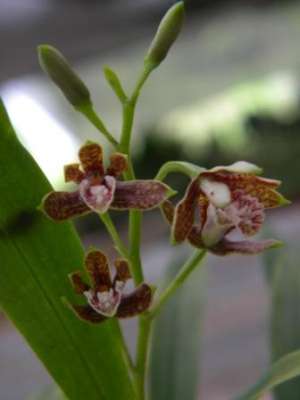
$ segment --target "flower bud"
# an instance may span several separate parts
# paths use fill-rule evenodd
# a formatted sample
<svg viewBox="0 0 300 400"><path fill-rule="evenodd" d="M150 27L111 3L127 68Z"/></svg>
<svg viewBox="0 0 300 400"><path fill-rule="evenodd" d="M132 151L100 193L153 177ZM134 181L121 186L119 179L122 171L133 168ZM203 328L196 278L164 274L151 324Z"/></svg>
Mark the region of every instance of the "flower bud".
<svg viewBox="0 0 300 400"><path fill-rule="evenodd" d="M80 109L85 106L91 104L90 94L88 89L78 75L73 70L63 55L58 50L51 46L47 45L40 45L38 48L39 61L42 68L49 76L52 80L60 89L68 100L75 108Z"/></svg>
<svg viewBox="0 0 300 400"><path fill-rule="evenodd" d="M159 26L155 36L150 46L145 58L145 64L151 68L155 68L163 61L167 54L170 48L176 39L180 31L183 24L184 14L184 3L181 1L170 8L162 20Z"/></svg>

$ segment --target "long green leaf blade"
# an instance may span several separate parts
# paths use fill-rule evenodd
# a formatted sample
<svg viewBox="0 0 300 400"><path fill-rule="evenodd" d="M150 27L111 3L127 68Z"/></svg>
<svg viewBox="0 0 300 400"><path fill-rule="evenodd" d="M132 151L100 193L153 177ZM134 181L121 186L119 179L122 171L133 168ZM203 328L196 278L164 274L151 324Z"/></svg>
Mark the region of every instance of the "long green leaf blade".
<svg viewBox="0 0 300 400"><path fill-rule="evenodd" d="M151 400L180 400L184 399L195 400L198 398L198 394L200 374L200 349L202 313L204 296L205 278L205 270L201 268L195 270L190 278L167 303L162 310L155 324L153 333L150 366L150 396ZM178 271L180 265L177 260L171 263L166 273L166 281L169 281Z"/></svg>
<svg viewBox="0 0 300 400"><path fill-rule="evenodd" d="M261 396L275 387L280 384L287 381L292 379L300 375L300 351L296 351L285 356L272 365L270 369L261 379L258 383L251 388L243 395L237 398L236 400L258 400Z"/></svg>
<svg viewBox="0 0 300 400"><path fill-rule="evenodd" d="M24 337L70 400L80 400L87 398L94 400L126 399L133 400L135 396L117 322L112 320L99 326L91 326L80 321L61 303L61 297L66 295L71 301L78 302L69 284L67 275L75 269L80 269L83 262L83 250L79 239L70 223L54 224L35 209L43 196L52 188L33 159L18 141L2 103L0 102L0 258L0 305Z"/></svg>
<svg viewBox="0 0 300 400"><path fill-rule="evenodd" d="M276 259L265 259L266 265L266 269L273 271L270 287L272 300L271 307L271 327L272 359L273 362L287 354L300 349L300 273L299 264L297 260L296 243L293 247L291 244L281 252L281 256ZM300 397L300 377L279 386L274 392L276 400L298 400Z"/></svg>

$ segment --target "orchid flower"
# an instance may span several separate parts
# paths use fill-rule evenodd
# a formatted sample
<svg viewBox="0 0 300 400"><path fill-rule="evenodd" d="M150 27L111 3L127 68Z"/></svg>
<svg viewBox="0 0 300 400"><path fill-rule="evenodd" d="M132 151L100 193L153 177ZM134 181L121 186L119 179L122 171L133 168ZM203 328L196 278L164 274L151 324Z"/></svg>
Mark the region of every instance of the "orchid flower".
<svg viewBox="0 0 300 400"><path fill-rule="evenodd" d="M165 216L172 225L172 238L174 243L180 243L187 239L192 245L198 248L206 248L216 254L223 255L231 253L256 254L268 248L279 246L280 242L271 239L262 241L240 240L233 240L228 237L234 232L238 232L245 237L252 236L259 232L264 222L266 209L281 206L289 203L276 189L280 186L280 181L257 176L261 171L256 165L241 161L228 166L216 167L210 170L203 170L191 181L182 200L174 207L170 201L164 202L162 209Z"/></svg>
<svg viewBox="0 0 300 400"><path fill-rule="evenodd" d="M103 155L101 146L96 143L89 142L79 149L79 157L80 163L66 165L64 173L66 182L75 182L78 186L77 190L72 192L60 191L53 191L46 195L42 201L41 208L47 216L56 221L61 221L86 214L92 212L96 212L103 215L108 209L125 210L132 209L143 210L147 210L158 206L174 193L168 186L158 181L152 180L141 180L121 181L116 179L127 170L128 166L126 154L118 153L113 153L110 158L110 166L105 170L103 162Z"/></svg>
<svg viewBox="0 0 300 400"><path fill-rule="evenodd" d="M113 280L112 280L107 258L104 253L98 250L92 250L86 255L85 262L85 267L87 272L90 277L92 284L91 286L83 281L80 272L75 272L70 275L70 279L76 293L84 296L87 301L88 305L80 305L68 304L78 317L92 323L100 323L111 317L123 318L133 317L144 312L149 308L152 298L152 291L149 285L143 283L129 294L124 294L124 288L126 283L131 277L128 266L128 262L124 259L116 259L114 263L116 273Z"/></svg>

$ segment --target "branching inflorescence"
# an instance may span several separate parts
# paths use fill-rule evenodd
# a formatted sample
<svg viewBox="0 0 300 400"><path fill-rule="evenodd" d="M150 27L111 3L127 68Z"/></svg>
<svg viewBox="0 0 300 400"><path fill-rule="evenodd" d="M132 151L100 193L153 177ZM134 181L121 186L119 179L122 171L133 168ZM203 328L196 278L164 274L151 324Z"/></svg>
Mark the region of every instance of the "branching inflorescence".
<svg viewBox="0 0 300 400"><path fill-rule="evenodd" d="M229 166L216 167L209 170L187 163L172 161L164 164L154 180L136 180L131 158L130 145L136 104L141 90L150 73L164 60L171 46L179 34L184 18L184 2L179 2L170 9L162 21L154 39L145 57L144 66L131 95L127 95L116 73L106 66L104 72L107 80L123 107L123 123L119 142L94 110L89 90L61 54L51 46L43 45L39 47L39 58L42 67L61 90L70 103L96 127L114 148L108 168L104 166L102 148L99 143L87 142L79 150L79 162L65 166L65 182L75 182L77 190L69 192L51 192L42 199L41 210L54 221L61 221L94 212L100 216L122 258L115 260L115 274L112 278L106 256L99 250L90 250L85 257L85 267L90 279L90 284L83 279L80 272L75 272L69 277L76 292L85 298L87 304L81 305L68 304L78 317L88 322L101 323L112 317L123 318L140 315L136 362L132 363L138 399L144 399L150 333L152 321L164 303L188 277L204 257L207 250L218 255L233 253L254 254L269 248L278 246L280 242L273 240L256 241L231 239L231 235L237 232L243 236L251 236L258 233L263 223L266 209L289 203L277 191L280 181L259 177L260 169L254 165L242 161ZM174 245L187 241L197 249L164 292L153 301L154 293L150 286L144 282L140 252L141 224L142 212L156 207L160 208L171 227L171 238ZM163 182L167 175L176 172L190 176L190 183L183 198L175 205L168 199L176 193ZM123 243L109 215L111 209L129 212L129 247ZM125 293L125 282L132 277L136 287L131 293Z"/></svg>

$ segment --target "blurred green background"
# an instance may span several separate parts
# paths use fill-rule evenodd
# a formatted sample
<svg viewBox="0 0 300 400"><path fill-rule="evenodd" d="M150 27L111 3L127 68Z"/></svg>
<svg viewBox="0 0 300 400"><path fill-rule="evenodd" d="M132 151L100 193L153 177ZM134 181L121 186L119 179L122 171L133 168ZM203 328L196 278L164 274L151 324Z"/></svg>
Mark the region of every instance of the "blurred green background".
<svg viewBox="0 0 300 400"><path fill-rule="evenodd" d="M282 179L284 194L294 200L294 207L271 214L270 225L276 236L286 241L299 237L299 185L298 172L300 168L300 0L186 1L187 17L183 32L165 62L151 76L145 87L138 106L133 151L139 177L152 177L163 162L172 159L191 161L207 167L244 159L263 166L266 176ZM65 99L40 71L36 55L36 46L41 43L49 43L59 48L69 59L90 88L96 109L118 137L120 129L120 106L103 78L102 67L108 64L118 72L127 90L132 87L142 64L143 56L161 17L173 0L0 0L0 91L21 140L34 156L56 189L63 187L62 170L64 164L75 161L78 147L85 139L104 141L88 123L68 105ZM235 257L223 260L210 256L204 331L201 341L203 358L202 397L211 400L226 400L253 382L265 368L270 358L268 342L268 325L270 298L259 259ZM0 323L0 385L6 400L20 400L50 380L8 323L3 318ZM148 278L151 283L157 281L170 257L166 228L159 215L150 213L145 219L144 258ZM112 250L110 244L94 217L77 223L85 245L97 244ZM172 175L170 182L180 189L184 182ZM127 336L131 344L134 327L126 323ZM289 263L298 266L296 253L290 251ZM119 219L120 231L124 230L123 222ZM18 387L13 385L17 375Z"/></svg>

